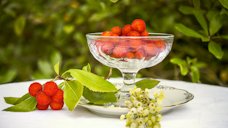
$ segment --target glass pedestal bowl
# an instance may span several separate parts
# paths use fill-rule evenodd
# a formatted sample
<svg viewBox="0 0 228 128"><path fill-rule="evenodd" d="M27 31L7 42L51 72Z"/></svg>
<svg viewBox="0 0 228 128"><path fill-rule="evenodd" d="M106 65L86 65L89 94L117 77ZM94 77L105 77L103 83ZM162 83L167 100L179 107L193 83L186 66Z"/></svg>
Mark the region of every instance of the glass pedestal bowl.
<svg viewBox="0 0 228 128"><path fill-rule="evenodd" d="M90 33L86 35L88 44L90 51L95 58L100 62L105 65L110 67L119 69L122 74L123 80L123 85L120 90L118 94L119 101L118 102L119 106L123 106L124 102L128 97L129 88L133 88L135 84L135 79L137 72L141 69L151 67L159 63L167 56L171 49L174 37L172 34L158 33L149 33L149 36L101 36L101 33Z"/></svg>

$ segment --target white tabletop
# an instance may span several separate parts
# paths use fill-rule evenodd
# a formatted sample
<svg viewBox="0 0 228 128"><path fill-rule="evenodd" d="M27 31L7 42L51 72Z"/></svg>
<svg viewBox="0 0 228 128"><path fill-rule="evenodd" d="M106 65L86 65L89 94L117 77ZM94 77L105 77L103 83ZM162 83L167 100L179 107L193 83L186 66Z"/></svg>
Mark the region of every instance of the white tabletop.
<svg viewBox="0 0 228 128"><path fill-rule="evenodd" d="M178 88L184 89L190 92L194 95L194 99L183 106L177 107L168 112L163 114L163 118L161 122L163 128L228 128L228 88L221 87L202 84L198 84L179 81L161 80L161 84L171 86ZM68 111L64 105L64 109L59 111L54 111L50 110L44 111L22 112L10 112L0 111L0 128L64 128L62 127L69 128L124 128L125 121L121 121L117 118L113 118L103 117L95 114L83 108L78 107L72 112ZM0 85L0 110L10 106L4 102L3 97L12 96L19 97L26 93L29 85L32 81L28 82L10 83L8 84ZM38 80L42 83L44 83L48 80Z"/></svg>

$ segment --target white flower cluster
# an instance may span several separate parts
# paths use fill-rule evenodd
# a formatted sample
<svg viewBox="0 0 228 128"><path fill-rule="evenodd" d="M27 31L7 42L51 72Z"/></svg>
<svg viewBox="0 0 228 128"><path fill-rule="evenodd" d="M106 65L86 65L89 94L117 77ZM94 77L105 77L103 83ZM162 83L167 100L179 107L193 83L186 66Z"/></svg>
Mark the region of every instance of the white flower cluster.
<svg viewBox="0 0 228 128"><path fill-rule="evenodd" d="M121 115L120 120L126 119L126 127L129 128L160 128L161 126L160 127L161 113L160 115L161 108L160 104L164 97L164 93L160 91L153 94L153 98L152 100L149 96L149 90L147 89L143 90L139 88L135 88L131 90L130 91L130 98L129 100L125 102L127 107L128 107L129 111L126 115Z"/></svg>

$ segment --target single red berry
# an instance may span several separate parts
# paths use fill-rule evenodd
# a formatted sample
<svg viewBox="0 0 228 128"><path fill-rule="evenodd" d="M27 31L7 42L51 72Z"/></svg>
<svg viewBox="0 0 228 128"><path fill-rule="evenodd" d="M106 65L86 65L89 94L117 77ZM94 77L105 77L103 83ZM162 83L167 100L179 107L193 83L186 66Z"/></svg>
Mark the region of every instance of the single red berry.
<svg viewBox="0 0 228 128"><path fill-rule="evenodd" d="M131 25L129 24L125 25L122 29L122 34L123 36L127 36L127 34L131 31L132 31Z"/></svg>
<svg viewBox="0 0 228 128"><path fill-rule="evenodd" d="M110 36L120 36L118 34L114 33Z"/></svg>
<svg viewBox="0 0 228 128"><path fill-rule="evenodd" d="M149 34L146 30L142 32L141 35L142 36L148 36Z"/></svg>
<svg viewBox="0 0 228 128"><path fill-rule="evenodd" d="M106 32L102 32L102 36L112 36L113 33L109 31L104 31Z"/></svg>
<svg viewBox="0 0 228 128"><path fill-rule="evenodd" d="M141 32L145 31L146 27L146 25L144 21L145 20L139 19L135 19L132 23L131 25L132 29L141 33Z"/></svg>
<svg viewBox="0 0 228 128"><path fill-rule="evenodd" d="M111 56L115 58L124 58L128 51L127 47L125 46L127 45L117 45L114 49Z"/></svg>
<svg viewBox="0 0 228 128"><path fill-rule="evenodd" d="M41 90L38 94L37 92L36 99L37 103L40 105L45 105L43 106L48 105L49 105L51 101L51 98L42 91Z"/></svg>
<svg viewBox="0 0 228 128"><path fill-rule="evenodd" d="M103 52L108 55L112 54L112 52L114 48L114 44L112 43L106 42L108 43L103 44L103 46L101 48L102 52Z"/></svg>
<svg viewBox="0 0 228 128"><path fill-rule="evenodd" d="M135 58L140 59L144 58L145 56L146 58L146 55L144 51L142 50L140 50L135 53Z"/></svg>
<svg viewBox="0 0 228 128"><path fill-rule="evenodd" d="M54 101L50 103L50 106L52 110L61 110L63 107L64 103L63 102L59 103L60 102L54 102Z"/></svg>
<svg viewBox="0 0 228 128"><path fill-rule="evenodd" d="M36 106L38 110L47 110L49 106L50 105L43 105L37 104L37 106Z"/></svg>
<svg viewBox="0 0 228 128"><path fill-rule="evenodd" d="M122 31L120 27L118 26L114 26L111 30L111 31L113 34L117 34L118 36L121 35L121 31Z"/></svg>
<svg viewBox="0 0 228 128"><path fill-rule="evenodd" d="M127 58L130 59L134 58L135 57L134 53L130 52L129 51L126 55Z"/></svg>
<svg viewBox="0 0 228 128"><path fill-rule="evenodd" d="M143 41L142 41L138 39L134 39L130 40L128 44L129 44L130 50L132 52L134 52L141 48L143 45Z"/></svg>
<svg viewBox="0 0 228 128"><path fill-rule="evenodd" d="M149 41L145 46L144 44L144 48L146 55L147 53L147 59L151 59L149 58L156 56L158 51L157 48L157 47L154 43L153 41Z"/></svg>
<svg viewBox="0 0 228 128"><path fill-rule="evenodd" d="M154 43L158 49L159 51L163 51L164 50L166 46L164 41L162 40L155 40Z"/></svg>
<svg viewBox="0 0 228 128"><path fill-rule="evenodd" d="M126 35L129 36L140 36L140 33L136 31L131 31Z"/></svg>
<svg viewBox="0 0 228 128"><path fill-rule="evenodd" d="M32 83L29 87L29 93L30 95L35 97L38 92L41 91L42 91L42 85L40 83L36 82Z"/></svg>
<svg viewBox="0 0 228 128"><path fill-rule="evenodd" d="M56 83L52 81L48 81L50 82L46 82L44 85L44 89L43 92L47 94L48 96L52 96L58 91L58 87Z"/></svg>
<svg viewBox="0 0 228 128"><path fill-rule="evenodd" d="M53 101L56 102L60 102L58 103L63 102L63 94L64 94L63 90L59 89L58 90L55 95L51 97L53 103Z"/></svg>

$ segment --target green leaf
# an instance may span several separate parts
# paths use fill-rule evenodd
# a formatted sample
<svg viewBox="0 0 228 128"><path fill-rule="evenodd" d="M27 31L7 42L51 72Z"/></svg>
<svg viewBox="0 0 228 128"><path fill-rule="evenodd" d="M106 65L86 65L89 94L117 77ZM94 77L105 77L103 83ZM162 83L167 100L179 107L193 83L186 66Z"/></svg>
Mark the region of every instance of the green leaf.
<svg viewBox="0 0 228 128"><path fill-rule="evenodd" d="M208 45L208 49L210 53L211 52L217 59L222 59L224 52L222 50L221 46L219 44L212 41L210 41Z"/></svg>
<svg viewBox="0 0 228 128"><path fill-rule="evenodd" d="M61 58L61 54L57 51L56 51L52 52L52 53L50 57L52 66L53 65L57 63L60 62L61 62L62 56Z"/></svg>
<svg viewBox="0 0 228 128"><path fill-rule="evenodd" d="M190 14L194 14L194 8L187 6L183 6L182 4L179 8L179 11L184 14L189 15Z"/></svg>
<svg viewBox="0 0 228 128"><path fill-rule="evenodd" d="M21 102L20 103L5 109L2 111L20 112L25 112L34 111L36 109L36 105L37 103L35 98L30 96L30 97Z"/></svg>
<svg viewBox="0 0 228 128"><path fill-rule="evenodd" d="M44 74L49 75L50 75L54 72L53 71L51 64L47 61L43 60L39 60L38 63L39 70Z"/></svg>
<svg viewBox="0 0 228 128"><path fill-rule="evenodd" d="M97 104L102 104L116 102L117 100L116 95L115 97L115 92L104 92L106 93L98 92L94 92L85 87L83 93L84 98L85 98L92 103Z"/></svg>
<svg viewBox="0 0 228 128"><path fill-rule="evenodd" d="M222 35L221 38L226 39L228 40L228 35Z"/></svg>
<svg viewBox="0 0 228 128"><path fill-rule="evenodd" d="M156 85L160 83L160 81L151 79L145 79L141 80L137 82L136 81L136 85L138 88L145 89L147 88L148 89L154 88Z"/></svg>
<svg viewBox="0 0 228 128"><path fill-rule="evenodd" d="M198 9L195 9L194 11L194 15L201 26L204 30L206 34L207 36L208 34L208 25L202 11Z"/></svg>
<svg viewBox="0 0 228 128"><path fill-rule="evenodd" d="M221 28L223 24L222 23L222 17L218 14L214 16L213 16L211 20L210 19L209 30L211 36L217 33Z"/></svg>
<svg viewBox="0 0 228 128"><path fill-rule="evenodd" d="M4 97L4 99L7 104L11 104L14 105L17 101L19 98L20 97Z"/></svg>
<svg viewBox="0 0 228 128"><path fill-rule="evenodd" d="M4 97L4 99L6 103L15 105L20 103L30 97L30 95L31 94L27 93L25 94L21 97ZM16 99L17 99L17 100L16 101Z"/></svg>
<svg viewBox="0 0 228 128"><path fill-rule="evenodd" d="M116 92L117 90L115 86L111 83L105 80L101 77L92 73L85 71L77 69L71 69L65 72L69 72L71 75L73 77L83 85L90 89L91 90L97 92Z"/></svg>
<svg viewBox="0 0 228 128"><path fill-rule="evenodd" d="M181 75L185 76L186 74L187 76L188 70L188 66L186 61L182 60L179 58L172 58L170 61L171 63L176 64L180 67Z"/></svg>
<svg viewBox="0 0 228 128"><path fill-rule="evenodd" d="M65 82L64 87L64 101L66 105L70 111L73 111L77 105L83 93L83 85L81 85L81 83L75 80L73 81L65 81L64 84Z"/></svg>
<svg viewBox="0 0 228 128"><path fill-rule="evenodd" d="M194 30L187 27L182 24L176 24L175 27L177 30L187 36L198 38L202 38L203 36Z"/></svg>
<svg viewBox="0 0 228 128"><path fill-rule="evenodd" d="M228 9L228 1L226 0L219 0L219 1L222 5L224 7L227 9Z"/></svg>
<svg viewBox="0 0 228 128"><path fill-rule="evenodd" d="M54 70L58 76L59 74L60 66L60 62L59 62L55 64L54 66Z"/></svg>
<svg viewBox="0 0 228 128"><path fill-rule="evenodd" d="M113 3L115 3L119 1L120 0L109 0Z"/></svg>
<svg viewBox="0 0 228 128"><path fill-rule="evenodd" d="M199 82L200 78L200 74L198 68L195 66L191 66L190 69L191 69L190 73L192 81L193 82Z"/></svg>
<svg viewBox="0 0 228 128"><path fill-rule="evenodd" d="M83 66L82 70L89 72L91 72L91 67L89 63L85 66Z"/></svg>
<svg viewBox="0 0 228 128"><path fill-rule="evenodd" d="M73 32L75 28L74 27L73 25L65 25L63 29L65 33L69 34Z"/></svg>
<svg viewBox="0 0 228 128"><path fill-rule="evenodd" d="M18 72L14 69L12 69L8 70L5 74L1 74L0 81L0 83L5 83L10 82L16 77L17 73Z"/></svg>
<svg viewBox="0 0 228 128"><path fill-rule="evenodd" d="M14 30L16 34L16 35L20 36L22 33L24 29L26 21L24 16L21 16L17 18L14 23Z"/></svg>

